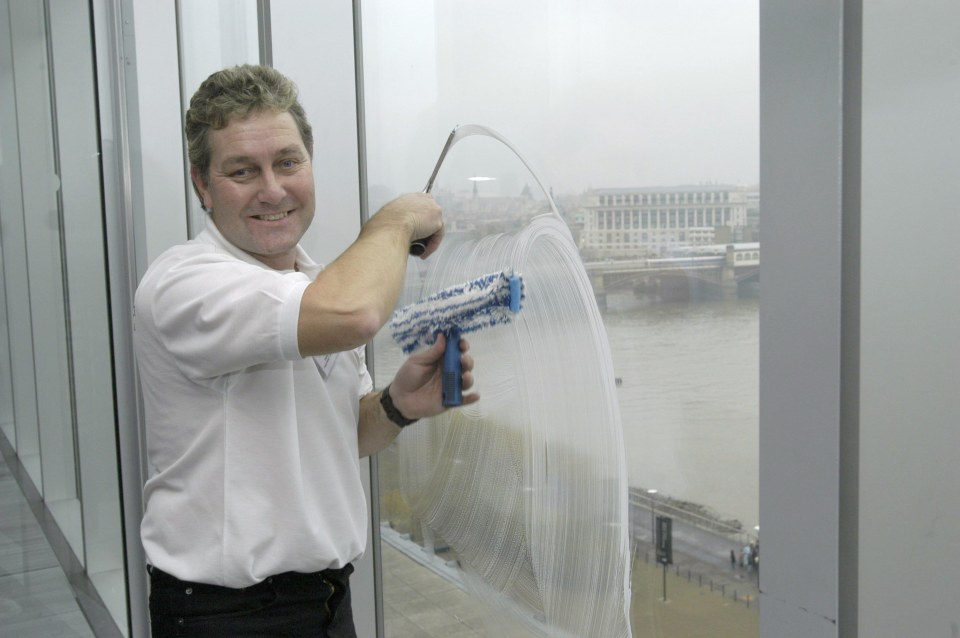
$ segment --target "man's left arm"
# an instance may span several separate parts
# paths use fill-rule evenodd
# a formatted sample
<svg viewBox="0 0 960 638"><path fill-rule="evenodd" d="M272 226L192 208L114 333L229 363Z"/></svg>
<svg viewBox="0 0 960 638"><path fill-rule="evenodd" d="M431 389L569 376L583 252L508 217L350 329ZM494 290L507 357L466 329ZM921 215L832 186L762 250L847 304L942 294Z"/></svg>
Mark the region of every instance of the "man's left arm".
<svg viewBox="0 0 960 638"><path fill-rule="evenodd" d="M421 418L437 415L446 410L442 403L442 364L445 342L445 338L441 335L433 346L424 351L410 356L399 369L392 382L382 390L361 396L358 430L359 450L361 458L375 454L389 445L406 426ZM473 359L467 352L469 345L465 339L461 339L462 387L466 390L473 386ZM463 405L476 402L480 396L475 393L463 395Z"/></svg>

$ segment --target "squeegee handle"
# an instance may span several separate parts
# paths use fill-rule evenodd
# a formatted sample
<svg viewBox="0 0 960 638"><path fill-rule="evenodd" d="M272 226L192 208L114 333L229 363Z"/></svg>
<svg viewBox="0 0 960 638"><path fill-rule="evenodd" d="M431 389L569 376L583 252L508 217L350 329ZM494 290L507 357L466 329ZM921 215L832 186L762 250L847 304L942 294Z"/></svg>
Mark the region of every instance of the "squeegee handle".
<svg viewBox="0 0 960 638"><path fill-rule="evenodd" d="M449 150L458 139L457 131L462 127L456 126L450 133L447 138L432 172L425 187L422 192L430 194L435 180L446 155ZM424 254L427 246L432 236L415 240L411 244L409 250L409 254L413 256L420 256ZM471 127L467 127L463 132L468 134Z"/></svg>
<svg viewBox="0 0 960 638"><path fill-rule="evenodd" d="M460 331L456 328L452 328L446 334L446 340L442 372L442 390L444 406L458 406L462 404L461 370Z"/></svg>
<svg viewBox="0 0 960 638"><path fill-rule="evenodd" d="M430 235L430 236L412 241L409 248L409 255L417 257L423 255L426 251L427 246L434 235ZM428 194L432 183L432 179L431 182L423 192ZM442 155L441 160L442 162Z"/></svg>
<svg viewBox="0 0 960 638"><path fill-rule="evenodd" d="M429 237L417 240L411 243L409 250L409 254L412 256L418 257L424 254L426 250L427 245L432 237L432 235Z"/></svg>

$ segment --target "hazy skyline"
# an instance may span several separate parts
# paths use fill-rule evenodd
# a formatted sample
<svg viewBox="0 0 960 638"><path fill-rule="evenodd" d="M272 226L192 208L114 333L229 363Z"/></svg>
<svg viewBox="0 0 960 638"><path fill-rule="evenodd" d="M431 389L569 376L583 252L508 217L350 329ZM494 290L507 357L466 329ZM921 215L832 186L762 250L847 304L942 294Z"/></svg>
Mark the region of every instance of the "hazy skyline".
<svg viewBox="0 0 960 638"><path fill-rule="evenodd" d="M452 126L474 122L494 128L515 144L547 185L559 192L578 192L589 187L618 187L711 183L755 184L759 177L758 2L739 0L691 0L672 2L645 0L492 0L477 4L416 0L396 6L384 0L364 2L364 63L370 183L422 187ZM449 155L449 170L470 173L469 164L482 164L483 148L469 140Z"/></svg>

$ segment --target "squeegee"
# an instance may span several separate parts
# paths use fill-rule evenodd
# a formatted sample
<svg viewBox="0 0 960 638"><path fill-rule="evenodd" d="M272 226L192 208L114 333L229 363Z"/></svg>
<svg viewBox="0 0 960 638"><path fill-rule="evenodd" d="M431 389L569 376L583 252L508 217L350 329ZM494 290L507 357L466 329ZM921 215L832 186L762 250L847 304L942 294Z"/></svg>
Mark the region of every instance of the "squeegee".
<svg viewBox="0 0 960 638"><path fill-rule="evenodd" d="M460 349L459 344L461 335L485 328L508 323L514 313L519 312L524 294L522 277L510 271L498 271L442 290L396 311L390 322L391 334L403 351L408 354L421 347L433 344L441 333L446 337L443 367L443 406L457 406L462 404Z"/></svg>

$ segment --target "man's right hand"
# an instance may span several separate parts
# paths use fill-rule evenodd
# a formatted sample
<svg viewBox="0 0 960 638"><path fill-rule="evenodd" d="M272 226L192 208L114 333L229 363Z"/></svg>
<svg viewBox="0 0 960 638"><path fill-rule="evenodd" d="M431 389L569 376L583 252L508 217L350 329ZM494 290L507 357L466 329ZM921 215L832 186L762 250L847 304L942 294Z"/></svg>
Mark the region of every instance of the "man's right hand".
<svg viewBox="0 0 960 638"><path fill-rule="evenodd" d="M422 259L429 257L439 246L442 240L444 232L442 210L433 197L427 193L412 193L397 197L383 206L375 217L395 218L404 219L410 226L410 244L416 243L423 247L410 251Z"/></svg>

